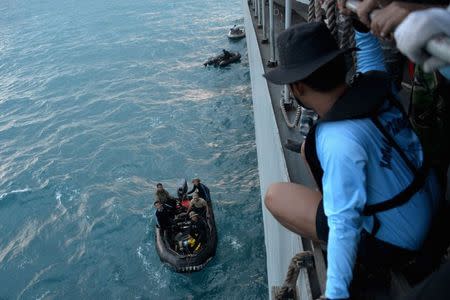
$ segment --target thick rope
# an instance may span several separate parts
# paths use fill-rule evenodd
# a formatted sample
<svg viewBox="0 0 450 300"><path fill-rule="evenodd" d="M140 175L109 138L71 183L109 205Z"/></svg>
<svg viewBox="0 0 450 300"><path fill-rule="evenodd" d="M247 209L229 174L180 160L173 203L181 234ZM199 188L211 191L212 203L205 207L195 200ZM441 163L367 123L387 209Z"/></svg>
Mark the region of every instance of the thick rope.
<svg viewBox="0 0 450 300"><path fill-rule="evenodd" d="M352 21L350 17L339 13L338 21L339 35L339 45L341 49L347 48L351 48L355 47L356 42L355 41L355 36ZM346 63L350 74L354 74L355 70L356 57L356 53L354 51L346 54Z"/></svg>
<svg viewBox="0 0 450 300"><path fill-rule="evenodd" d="M315 13L315 21L317 21L321 22L323 19L323 15L321 5L321 0L314 0Z"/></svg>
<svg viewBox="0 0 450 300"><path fill-rule="evenodd" d="M308 7L308 23L313 22L315 19L315 1L310 1Z"/></svg>
<svg viewBox="0 0 450 300"><path fill-rule="evenodd" d="M314 265L314 257L311 251L305 251L296 254L292 259L287 272L286 278L281 289L276 292L275 297L276 300L287 299L295 299L296 289L296 284L298 277L301 268L312 268Z"/></svg>
<svg viewBox="0 0 450 300"><path fill-rule="evenodd" d="M336 0L325 0L324 2L324 6L326 19L326 23L328 28L332 34L336 41L338 41L338 30L337 26L336 7Z"/></svg>
<svg viewBox="0 0 450 300"><path fill-rule="evenodd" d="M339 31L340 45L339 43L340 48L346 48L350 47L354 39L354 34L352 22L350 17L342 14L340 14L339 17Z"/></svg>

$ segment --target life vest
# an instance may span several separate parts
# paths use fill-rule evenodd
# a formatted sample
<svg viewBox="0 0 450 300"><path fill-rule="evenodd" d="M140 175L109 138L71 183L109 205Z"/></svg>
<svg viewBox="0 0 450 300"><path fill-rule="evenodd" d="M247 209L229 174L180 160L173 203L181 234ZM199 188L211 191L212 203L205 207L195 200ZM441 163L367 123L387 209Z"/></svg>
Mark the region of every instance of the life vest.
<svg viewBox="0 0 450 300"><path fill-rule="evenodd" d="M410 184L397 194L391 198L379 203L365 206L363 216L374 216L374 226L371 234L375 235L380 227L380 223L375 214L403 205L408 202L416 192L422 188L427 178L429 168L425 156L422 165L418 168L414 165L388 131L384 128L379 119L379 115L384 112L381 109L388 99L390 106L395 106L402 114L412 130L412 128L407 115L401 105L391 92L391 84L388 76L385 72L373 71L359 76L345 94L338 99L327 114L314 125L310 130L305 141L305 156L317 185L321 193L323 193L322 179L324 173L317 155L316 146L316 129L317 125L323 122L331 122L352 119L370 118L380 133L397 152L410 170L414 176Z"/></svg>

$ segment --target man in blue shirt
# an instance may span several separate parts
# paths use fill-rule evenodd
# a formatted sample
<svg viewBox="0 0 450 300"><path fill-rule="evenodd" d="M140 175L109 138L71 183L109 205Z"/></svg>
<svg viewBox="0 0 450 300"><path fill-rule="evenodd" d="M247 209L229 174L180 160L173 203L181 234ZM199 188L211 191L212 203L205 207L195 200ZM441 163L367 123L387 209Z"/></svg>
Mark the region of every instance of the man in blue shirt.
<svg viewBox="0 0 450 300"><path fill-rule="evenodd" d="M321 117L318 123L309 133L304 148L306 159L318 186L319 191L294 183L277 183L269 186L264 203L277 220L289 229L305 237L328 242L328 264L325 296L329 299L345 299L350 297L349 287L352 280L354 267L357 260L366 266L375 268L382 267L388 268L414 255L424 242L437 206L440 193L435 177L425 164L421 144L409 125L408 120L397 100L392 97L390 81L384 72L372 71L358 77L351 86L345 83L346 70L343 53L352 49L339 50L332 36L324 24L311 23L292 26L280 35L277 42L280 55L280 65L263 76L275 84L289 84L291 91L299 104L315 111Z"/></svg>

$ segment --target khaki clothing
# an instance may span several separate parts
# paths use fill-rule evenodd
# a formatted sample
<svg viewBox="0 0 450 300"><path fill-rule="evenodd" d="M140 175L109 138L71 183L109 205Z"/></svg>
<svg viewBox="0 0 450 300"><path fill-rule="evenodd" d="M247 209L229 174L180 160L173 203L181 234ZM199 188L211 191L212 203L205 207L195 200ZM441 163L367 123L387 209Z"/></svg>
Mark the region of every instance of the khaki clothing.
<svg viewBox="0 0 450 300"><path fill-rule="evenodd" d="M191 201L192 208L200 208L205 207L206 209L207 203L203 198L202 198L193 198Z"/></svg>
<svg viewBox="0 0 450 300"><path fill-rule="evenodd" d="M160 201L162 203L166 203L170 200L172 199L172 198L169 193L165 190L161 190L163 191L156 191L155 194L155 201Z"/></svg>
<svg viewBox="0 0 450 300"><path fill-rule="evenodd" d="M195 212L202 217L206 217L207 207L207 202L202 198L193 198L191 201L191 210Z"/></svg>

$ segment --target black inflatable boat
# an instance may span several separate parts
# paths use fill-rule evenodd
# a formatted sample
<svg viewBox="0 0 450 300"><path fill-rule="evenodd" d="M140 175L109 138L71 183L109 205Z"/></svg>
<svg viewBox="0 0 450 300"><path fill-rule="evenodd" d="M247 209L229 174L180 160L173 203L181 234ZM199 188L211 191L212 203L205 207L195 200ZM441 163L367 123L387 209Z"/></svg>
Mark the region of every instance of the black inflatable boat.
<svg viewBox="0 0 450 300"><path fill-rule="evenodd" d="M178 214L174 216L173 225L168 228L162 229L157 224L155 228L156 236L156 249L161 261L165 262L172 266L176 272L187 272L198 271L204 268L207 263L212 259L216 252L217 242L217 234L211 200L207 203L209 207L210 217L206 220L207 226L206 242L200 244L194 249L192 249L192 238L189 233L191 222L182 208L188 206L189 200L185 197L183 197L178 208ZM184 196L187 190L187 184L185 183ZM180 187L178 194L180 197Z"/></svg>
<svg viewBox="0 0 450 300"><path fill-rule="evenodd" d="M213 65L211 66L220 67L224 67L232 63L239 62L241 57L241 56L239 52L233 52L225 50L222 50L224 51L220 54L207 60L204 64L204 66Z"/></svg>

